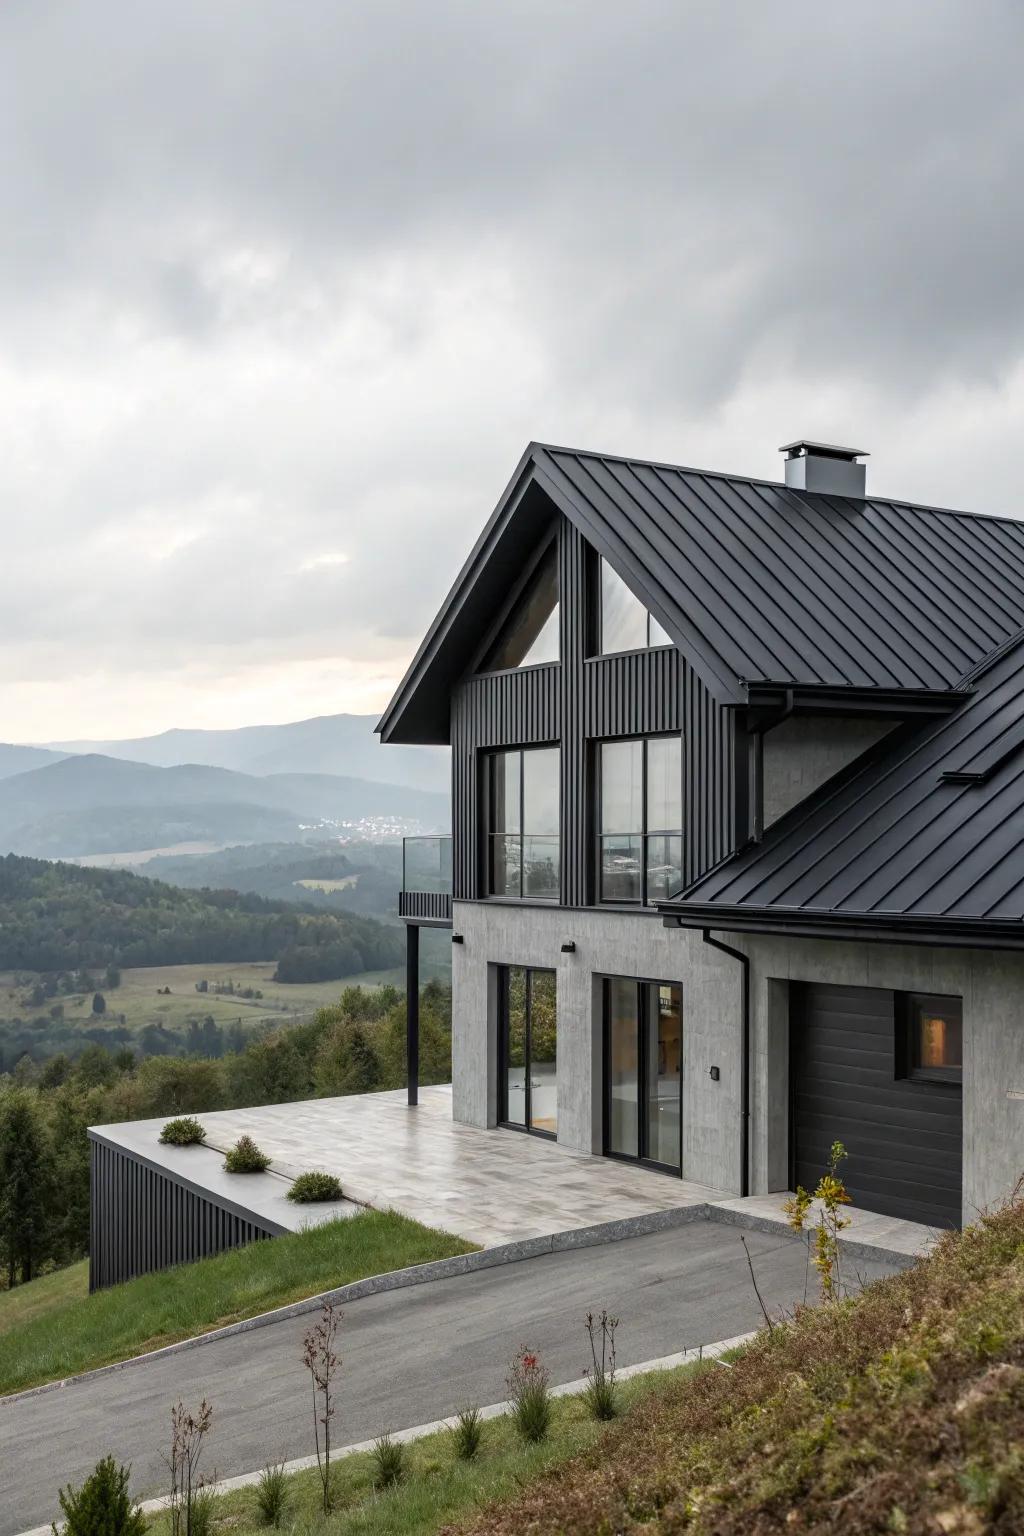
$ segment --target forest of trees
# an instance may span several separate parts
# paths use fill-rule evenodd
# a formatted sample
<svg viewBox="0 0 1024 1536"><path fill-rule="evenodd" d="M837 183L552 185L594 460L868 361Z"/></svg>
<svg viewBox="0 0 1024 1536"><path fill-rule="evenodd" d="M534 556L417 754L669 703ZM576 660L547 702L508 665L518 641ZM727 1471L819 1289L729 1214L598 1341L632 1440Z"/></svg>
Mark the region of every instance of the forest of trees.
<svg viewBox="0 0 1024 1536"><path fill-rule="evenodd" d="M400 962L403 952L402 930L367 918L322 911L231 891L187 890L123 871L88 868L9 855L0 858L0 969L57 972L83 968L132 967L275 959L280 982L342 978L362 971L388 969Z"/></svg>
<svg viewBox="0 0 1024 1536"><path fill-rule="evenodd" d="M26 1056L0 1082L0 1286L14 1284L82 1257L87 1252L89 1219L89 1149L86 1126L161 1117L399 1087L405 1082L405 1000L392 986L369 991L355 985L344 990L338 1004L320 1010L311 1022L274 1030L217 1059L156 1056L140 1061L129 1048L114 1052L93 1043L74 1062L59 1054L38 1067ZM420 1017L420 1076L423 1083L447 1082L451 1071L451 990L433 981L422 990Z"/></svg>

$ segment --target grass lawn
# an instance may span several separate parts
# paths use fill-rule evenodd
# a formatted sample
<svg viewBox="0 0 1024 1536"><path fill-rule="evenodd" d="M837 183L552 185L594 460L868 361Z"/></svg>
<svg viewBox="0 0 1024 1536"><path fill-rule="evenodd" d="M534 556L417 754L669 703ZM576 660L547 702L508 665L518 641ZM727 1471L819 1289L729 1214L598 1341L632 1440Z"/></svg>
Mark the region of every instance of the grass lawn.
<svg viewBox="0 0 1024 1536"><path fill-rule="evenodd" d="M0 1294L0 1395L73 1374L182 1339L364 1277L471 1251L474 1245L391 1212L366 1211L354 1217L232 1251L195 1263L142 1277L88 1296L87 1265L83 1263Z"/></svg>
<svg viewBox="0 0 1024 1536"><path fill-rule="evenodd" d="M301 1472L288 1479L289 1496L281 1530L309 1536L426 1536L495 1500L506 1500L572 1456L596 1447L610 1427L591 1420L580 1397L555 1399L550 1437L539 1445L524 1445L507 1418L497 1418L484 1423L480 1451L471 1463L457 1459L448 1430L406 1445L404 1481L380 1493L373 1488L373 1463L370 1454L358 1454L336 1461L331 1473L336 1508L330 1517L323 1516L318 1472ZM254 1489L245 1489L216 1499L212 1532L231 1530L231 1536L264 1536L267 1528L259 1523ZM620 1408L624 1412L679 1377L721 1368L710 1364L636 1377L620 1385ZM156 1536L170 1536L169 1516L154 1516L151 1527Z"/></svg>
<svg viewBox="0 0 1024 1536"><path fill-rule="evenodd" d="M108 1006L102 1019L92 1016L92 992L63 995L37 1006L30 1001L32 983L18 982L13 972L0 973L0 1030L5 1020L24 1019L47 1013L56 1002L63 1006L65 1022L72 1025L110 1027L119 1025L124 1014L124 1027L136 1032L148 1024L161 1024L165 1029L183 1031L191 1018L202 1020L211 1015L220 1026L239 1019L248 1024L307 1017L319 1007L336 1003L346 986L376 987L384 984L403 985L405 973L400 969L361 973L345 979L310 983L282 984L271 981L277 965L274 961L232 964L228 962L124 969L120 987L108 991L103 987L101 973L96 974ZM231 982L238 988L262 991L260 1000L213 991L214 985ZM196 982L206 979L211 989L205 993L196 992Z"/></svg>

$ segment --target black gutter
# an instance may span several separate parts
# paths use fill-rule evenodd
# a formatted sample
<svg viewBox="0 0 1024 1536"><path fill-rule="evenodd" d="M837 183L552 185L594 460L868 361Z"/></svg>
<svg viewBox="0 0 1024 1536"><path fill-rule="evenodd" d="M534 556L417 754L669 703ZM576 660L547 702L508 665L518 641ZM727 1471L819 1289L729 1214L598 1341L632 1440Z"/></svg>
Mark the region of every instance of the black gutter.
<svg viewBox="0 0 1024 1536"><path fill-rule="evenodd" d="M750 909L740 906L687 903L675 906L663 902L657 907L667 925L706 930L709 924L727 932L798 937L930 945L937 947L982 948L1016 950L1024 949L1024 921L1016 919L976 919L894 913L849 914L797 909Z"/></svg>
<svg viewBox="0 0 1024 1536"><path fill-rule="evenodd" d="M741 1198L749 1195L750 1123L750 1017L749 994L749 957L741 951L713 937L709 928L702 929L702 942L732 957L740 963L742 971L742 990L741 1011L742 1033L741 1108Z"/></svg>

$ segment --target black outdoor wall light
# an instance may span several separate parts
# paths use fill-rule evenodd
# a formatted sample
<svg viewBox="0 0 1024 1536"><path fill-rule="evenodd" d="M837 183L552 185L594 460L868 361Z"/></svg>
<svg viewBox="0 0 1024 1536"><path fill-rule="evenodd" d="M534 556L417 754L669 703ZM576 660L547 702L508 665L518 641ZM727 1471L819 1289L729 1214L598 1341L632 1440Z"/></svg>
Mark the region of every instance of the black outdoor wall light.
<svg viewBox="0 0 1024 1536"><path fill-rule="evenodd" d="M453 933L451 942L454 944L464 944L464 936L460 933Z"/></svg>
<svg viewBox="0 0 1024 1536"><path fill-rule="evenodd" d="M575 941L569 941L561 944L561 953L566 954L575 953L576 949Z"/></svg>

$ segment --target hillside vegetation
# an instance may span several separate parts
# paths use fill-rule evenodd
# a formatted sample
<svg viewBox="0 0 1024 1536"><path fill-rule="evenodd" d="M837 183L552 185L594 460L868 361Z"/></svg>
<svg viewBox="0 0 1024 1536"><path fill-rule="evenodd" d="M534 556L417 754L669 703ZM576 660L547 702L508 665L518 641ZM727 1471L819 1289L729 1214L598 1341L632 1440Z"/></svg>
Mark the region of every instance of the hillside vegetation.
<svg viewBox="0 0 1024 1536"><path fill-rule="evenodd" d="M123 871L86 868L8 855L0 859L0 969L54 972L114 966L127 967L277 959L279 981L314 981L392 967L402 959L402 936L397 930L365 918L307 910L232 891L190 891Z"/></svg>
<svg viewBox="0 0 1024 1536"><path fill-rule="evenodd" d="M397 900L402 878L402 849L399 843L351 843L342 847L287 842L247 844L204 854L159 855L136 867L145 874L190 889L229 888L275 901L300 902L330 911L349 911L369 916L394 917L397 911Z"/></svg>
<svg viewBox="0 0 1024 1536"><path fill-rule="evenodd" d="M480 1536L553 1536L557 1533L685 1532L709 1536L763 1536L799 1532L840 1536L1020 1533L1024 1528L1024 1201L1019 1199L976 1226L944 1237L935 1254L905 1273L870 1285L850 1302L802 1309L790 1323L759 1335L726 1369L706 1370L648 1398L603 1439L597 1452L568 1462L513 1498L477 1514L456 1529Z"/></svg>
<svg viewBox="0 0 1024 1536"><path fill-rule="evenodd" d="M213 1059L157 1055L140 1061L130 1048L112 1052L90 1043L74 1061L60 1053L39 1066L23 1056L12 1075L0 1077L0 1289L29 1281L49 1267L67 1265L88 1251L89 1169L88 1126L139 1119L201 1114L206 1111L400 1087L405 1077L405 1004L396 988L385 986L370 992L354 986L344 989L337 1004L320 1009L313 1020L260 1034L241 1049ZM450 991L433 982L422 989L420 1081L437 1083L450 1080Z"/></svg>

